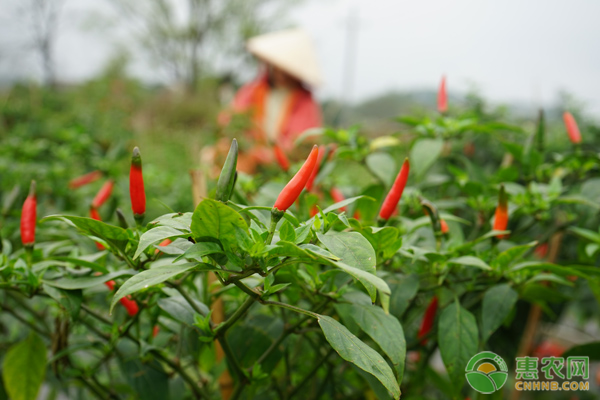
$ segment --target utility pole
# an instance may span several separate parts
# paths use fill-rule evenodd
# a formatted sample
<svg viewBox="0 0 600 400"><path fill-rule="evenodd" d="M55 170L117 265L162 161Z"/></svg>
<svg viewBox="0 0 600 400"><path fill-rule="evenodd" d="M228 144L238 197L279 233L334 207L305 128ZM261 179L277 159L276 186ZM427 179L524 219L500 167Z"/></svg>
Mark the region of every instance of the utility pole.
<svg viewBox="0 0 600 400"><path fill-rule="evenodd" d="M353 93L355 77L357 49L358 40L359 22L357 7L352 7L349 12L345 22L345 38L344 61L342 74L343 80L343 85L340 98L341 106L336 125L342 125L347 123L349 111L353 98Z"/></svg>

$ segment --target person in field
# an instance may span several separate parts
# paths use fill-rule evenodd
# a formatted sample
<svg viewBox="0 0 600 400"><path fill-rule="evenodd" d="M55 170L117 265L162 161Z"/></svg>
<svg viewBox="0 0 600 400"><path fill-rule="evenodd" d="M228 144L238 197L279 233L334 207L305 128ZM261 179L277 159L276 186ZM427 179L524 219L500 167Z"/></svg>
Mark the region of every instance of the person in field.
<svg viewBox="0 0 600 400"><path fill-rule="evenodd" d="M273 147L277 146L285 153L290 154L294 148L294 140L307 129L320 127L322 122L320 107L312 97L311 88L318 86L322 82L314 49L307 34L299 28L261 35L250 39L247 44L248 51L262 62L257 78L242 86L235 95L229 110L220 116L221 124L226 123L232 113L247 113L251 121L251 128L248 133L248 141L252 143L252 147L240 153L239 169L245 172L253 172L257 165L274 162Z"/></svg>

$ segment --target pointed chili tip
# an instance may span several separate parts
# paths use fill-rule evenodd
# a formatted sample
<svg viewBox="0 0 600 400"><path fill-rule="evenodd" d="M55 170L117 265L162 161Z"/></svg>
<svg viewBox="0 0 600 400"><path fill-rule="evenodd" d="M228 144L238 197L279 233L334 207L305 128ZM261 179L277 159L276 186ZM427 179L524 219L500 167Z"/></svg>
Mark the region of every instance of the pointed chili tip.
<svg viewBox="0 0 600 400"><path fill-rule="evenodd" d="M141 154L139 148L140 147L135 146L132 153L132 165L137 167L141 167L142 160L141 159Z"/></svg>
<svg viewBox="0 0 600 400"><path fill-rule="evenodd" d="M32 180L30 185L30 189L28 195L31 196L35 196L36 192L36 187L37 185L35 180Z"/></svg>

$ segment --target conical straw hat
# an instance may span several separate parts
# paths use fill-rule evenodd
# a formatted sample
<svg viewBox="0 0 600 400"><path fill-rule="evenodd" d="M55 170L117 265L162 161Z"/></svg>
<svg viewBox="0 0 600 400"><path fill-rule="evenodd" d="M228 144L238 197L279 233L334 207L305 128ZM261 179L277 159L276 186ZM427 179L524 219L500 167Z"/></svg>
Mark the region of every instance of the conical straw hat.
<svg viewBox="0 0 600 400"><path fill-rule="evenodd" d="M248 50L256 56L273 65L283 70L310 85L317 86L321 84L322 80L320 70L318 66L316 54L311 41L307 33L300 29L292 29L288 30L270 33L254 37L248 40L247 45Z"/></svg>

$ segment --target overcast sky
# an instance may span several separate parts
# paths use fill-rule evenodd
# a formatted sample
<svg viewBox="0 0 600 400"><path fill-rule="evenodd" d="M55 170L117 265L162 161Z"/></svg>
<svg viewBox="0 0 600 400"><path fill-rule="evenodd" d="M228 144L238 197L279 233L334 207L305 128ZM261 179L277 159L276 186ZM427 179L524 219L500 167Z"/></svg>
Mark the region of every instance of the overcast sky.
<svg viewBox="0 0 600 400"><path fill-rule="evenodd" d="M522 101L532 105L551 102L559 90L566 90L585 102L591 111L600 112L600 0L424 0L416 1L394 0L310 0L294 10L289 20L307 30L314 39L320 59L326 84L316 92L320 98L345 96L354 102L389 90L405 90L437 87L441 74L447 74L449 90L464 91L475 84L486 97L499 102ZM81 23L90 9L106 9L106 0L66 0L65 13L69 18L63 24L57 50L59 78L63 80L84 79L99 71L114 50L114 42L94 31L82 34ZM347 22L352 9L355 13L359 23L354 25L355 62L352 87L345 84L345 61L348 39ZM149 72L138 66L137 72Z"/></svg>

